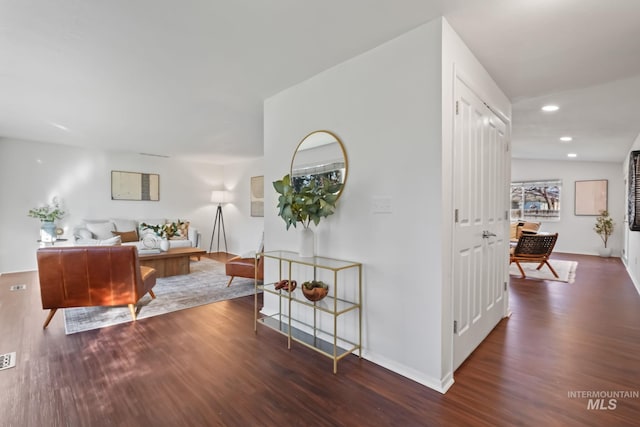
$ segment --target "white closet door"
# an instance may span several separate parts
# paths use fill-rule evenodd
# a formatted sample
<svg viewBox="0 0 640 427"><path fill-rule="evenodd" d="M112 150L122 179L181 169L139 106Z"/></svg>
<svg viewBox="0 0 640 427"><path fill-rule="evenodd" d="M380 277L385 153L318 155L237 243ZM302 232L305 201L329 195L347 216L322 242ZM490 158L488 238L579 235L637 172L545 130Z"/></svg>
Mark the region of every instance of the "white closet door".
<svg viewBox="0 0 640 427"><path fill-rule="evenodd" d="M454 207L455 211L453 276L454 282L454 370L458 367L485 338L504 315L508 266L508 249L509 241L506 214L508 210L508 144L505 125L462 80L456 79L456 107L454 141Z"/></svg>

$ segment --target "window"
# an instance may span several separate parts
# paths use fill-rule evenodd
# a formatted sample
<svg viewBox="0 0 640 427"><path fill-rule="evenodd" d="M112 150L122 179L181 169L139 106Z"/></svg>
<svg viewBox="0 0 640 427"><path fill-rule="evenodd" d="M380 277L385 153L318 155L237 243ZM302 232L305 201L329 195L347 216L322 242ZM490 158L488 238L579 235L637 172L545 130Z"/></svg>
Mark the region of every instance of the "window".
<svg viewBox="0 0 640 427"><path fill-rule="evenodd" d="M511 219L515 220L519 219L535 221L559 221L560 217L560 196L562 181L557 179L555 180L521 181L511 183Z"/></svg>

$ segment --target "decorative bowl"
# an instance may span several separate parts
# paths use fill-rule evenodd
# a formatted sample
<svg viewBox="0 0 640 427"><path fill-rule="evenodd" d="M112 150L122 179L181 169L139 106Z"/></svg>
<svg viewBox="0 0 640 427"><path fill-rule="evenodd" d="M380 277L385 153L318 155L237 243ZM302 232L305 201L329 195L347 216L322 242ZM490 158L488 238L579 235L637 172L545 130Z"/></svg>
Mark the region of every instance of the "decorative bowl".
<svg viewBox="0 0 640 427"><path fill-rule="evenodd" d="M308 289L304 283L301 287L303 294L308 300L313 302L322 300L327 295L329 290L328 285L313 287L312 289Z"/></svg>

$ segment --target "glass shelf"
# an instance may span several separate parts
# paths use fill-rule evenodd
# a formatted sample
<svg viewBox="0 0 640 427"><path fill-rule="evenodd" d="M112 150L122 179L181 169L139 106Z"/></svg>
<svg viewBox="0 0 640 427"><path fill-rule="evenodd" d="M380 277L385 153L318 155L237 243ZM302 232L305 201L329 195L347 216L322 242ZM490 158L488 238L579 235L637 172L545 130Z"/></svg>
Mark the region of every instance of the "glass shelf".
<svg viewBox="0 0 640 427"><path fill-rule="evenodd" d="M275 283L260 283L255 280L255 317L254 328L257 334L258 324L271 328L288 337L288 348L291 348L291 342L297 342L333 359L333 372L337 374L337 361L357 350L361 358L362 326L362 263L317 256L313 257L300 257L297 253L289 251L270 251L255 255L277 261L280 281L286 273L290 277L294 265L312 267L312 269L303 268L295 273L310 280L315 278L320 269L328 270L333 277L329 284L329 294L320 301L309 301L301 291L302 280L298 281L298 287L291 292L281 289L275 290ZM259 316L257 295L259 291L278 296L278 312L269 316ZM356 343L338 333L338 317L351 312L356 313L349 316L356 316L357 330L352 332L357 335ZM332 316L333 331L328 331L319 328L321 316ZM313 319L312 324L302 322L300 318ZM338 273L353 268L353 272ZM350 287L349 293L343 288ZM345 280L352 283L339 283Z"/></svg>
<svg viewBox="0 0 640 427"><path fill-rule="evenodd" d="M291 339L312 349L326 356L333 358L335 348L335 356L337 360L341 359L359 348L358 344L342 340L346 343L351 344L351 348L347 349L318 337L299 328L289 325L289 316L278 314L259 318L258 322L286 336L291 332Z"/></svg>
<svg viewBox="0 0 640 427"><path fill-rule="evenodd" d="M291 297L292 301L311 307L314 307L319 310L327 313L339 315L358 308L361 306L358 303L345 300L328 295L320 301L313 302L308 300L304 295L298 286L295 290L290 293L284 289L276 290L274 289L275 284L266 284L264 285L258 285L258 289L285 298Z"/></svg>
<svg viewBox="0 0 640 427"><path fill-rule="evenodd" d="M362 264L353 262L318 256L310 257L300 257L296 252L286 251L271 251L267 252L264 252L259 255L269 258L305 265L336 271L348 268L358 267Z"/></svg>

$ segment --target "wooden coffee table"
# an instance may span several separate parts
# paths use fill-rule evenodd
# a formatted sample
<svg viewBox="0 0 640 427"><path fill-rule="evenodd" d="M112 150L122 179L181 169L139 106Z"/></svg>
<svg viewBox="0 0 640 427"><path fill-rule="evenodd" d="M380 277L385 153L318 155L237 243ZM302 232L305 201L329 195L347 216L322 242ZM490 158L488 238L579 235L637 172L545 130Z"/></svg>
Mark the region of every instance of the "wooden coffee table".
<svg viewBox="0 0 640 427"><path fill-rule="evenodd" d="M157 254L143 254L139 255L140 265L150 267L155 269L157 273L157 277L165 277L177 275L190 274L190 258L194 256L199 260L207 252L199 248L186 247L184 248L172 248L165 252L161 252Z"/></svg>

